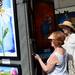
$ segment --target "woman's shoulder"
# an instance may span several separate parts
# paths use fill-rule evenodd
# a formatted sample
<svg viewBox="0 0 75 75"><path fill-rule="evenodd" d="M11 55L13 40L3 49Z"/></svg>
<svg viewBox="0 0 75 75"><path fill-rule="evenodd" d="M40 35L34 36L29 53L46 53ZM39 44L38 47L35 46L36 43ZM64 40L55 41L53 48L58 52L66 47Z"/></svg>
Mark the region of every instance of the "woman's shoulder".
<svg viewBox="0 0 75 75"><path fill-rule="evenodd" d="M47 61L47 63L55 63L56 65L57 61L57 58L54 52L50 55L50 56Z"/></svg>
<svg viewBox="0 0 75 75"><path fill-rule="evenodd" d="M55 52L56 53L61 54L59 55L64 55L65 53L65 49L61 47L58 47Z"/></svg>

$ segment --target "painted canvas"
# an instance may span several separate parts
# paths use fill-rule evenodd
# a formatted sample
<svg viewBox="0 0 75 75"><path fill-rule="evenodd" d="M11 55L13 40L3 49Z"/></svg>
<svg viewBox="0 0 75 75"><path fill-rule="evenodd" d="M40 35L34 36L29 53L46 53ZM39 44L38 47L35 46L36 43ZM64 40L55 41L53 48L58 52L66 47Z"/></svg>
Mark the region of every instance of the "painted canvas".
<svg viewBox="0 0 75 75"><path fill-rule="evenodd" d="M22 75L21 68L21 66L19 65L0 65L0 75Z"/></svg>
<svg viewBox="0 0 75 75"><path fill-rule="evenodd" d="M15 32L16 34L15 30L16 28L15 27L16 23L15 25L15 20L14 16L16 12L14 14L14 7L15 3L14 5L15 0L0 0L0 56L7 57L17 57L18 56L17 51L17 45L16 40L16 36Z"/></svg>

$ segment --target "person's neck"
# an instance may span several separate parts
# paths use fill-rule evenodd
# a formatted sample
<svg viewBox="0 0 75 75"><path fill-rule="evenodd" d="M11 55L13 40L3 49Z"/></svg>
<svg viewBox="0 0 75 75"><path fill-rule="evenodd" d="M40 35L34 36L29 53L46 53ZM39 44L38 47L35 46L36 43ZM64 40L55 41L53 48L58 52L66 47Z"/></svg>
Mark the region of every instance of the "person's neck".
<svg viewBox="0 0 75 75"><path fill-rule="evenodd" d="M56 46L54 46L54 49L59 48Z"/></svg>
<svg viewBox="0 0 75 75"><path fill-rule="evenodd" d="M68 36L72 34L72 32L70 32L69 31Z"/></svg>
<svg viewBox="0 0 75 75"><path fill-rule="evenodd" d="M72 34L72 33L73 32L69 32L64 35L68 36Z"/></svg>

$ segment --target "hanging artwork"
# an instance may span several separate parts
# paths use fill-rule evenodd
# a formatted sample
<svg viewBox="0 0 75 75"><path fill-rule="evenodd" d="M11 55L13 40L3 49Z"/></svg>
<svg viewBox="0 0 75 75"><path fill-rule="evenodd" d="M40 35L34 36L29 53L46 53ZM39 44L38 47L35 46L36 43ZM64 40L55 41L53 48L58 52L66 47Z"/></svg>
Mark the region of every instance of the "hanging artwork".
<svg viewBox="0 0 75 75"><path fill-rule="evenodd" d="M6 64L1 64L0 67L0 75L22 75L21 65L11 64L10 65Z"/></svg>
<svg viewBox="0 0 75 75"><path fill-rule="evenodd" d="M18 32L17 22L17 18L16 14L17 16L16 7L16 0L0 0L0 58L11 58L12 59L19 58L20 54L19 49L19 43ZM17 35L16 33L17 31Z"/></svg>

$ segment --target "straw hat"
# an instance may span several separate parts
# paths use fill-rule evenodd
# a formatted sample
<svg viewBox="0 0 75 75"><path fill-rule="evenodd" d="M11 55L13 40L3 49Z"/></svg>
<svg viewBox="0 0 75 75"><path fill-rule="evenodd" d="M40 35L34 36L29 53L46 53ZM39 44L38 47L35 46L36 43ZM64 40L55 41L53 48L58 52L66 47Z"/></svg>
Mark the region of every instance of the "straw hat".
<svg viewBox="0 0 75 75"><path fill-rule="evenodd" d="M61 24L59 24L59 26L60 28L69 27L73 29L75 32L75 29L73 25L70 21L65 21Z"/></svg>

